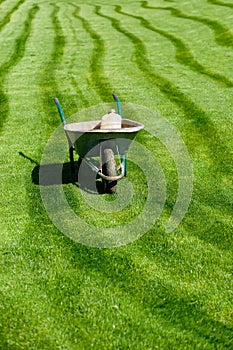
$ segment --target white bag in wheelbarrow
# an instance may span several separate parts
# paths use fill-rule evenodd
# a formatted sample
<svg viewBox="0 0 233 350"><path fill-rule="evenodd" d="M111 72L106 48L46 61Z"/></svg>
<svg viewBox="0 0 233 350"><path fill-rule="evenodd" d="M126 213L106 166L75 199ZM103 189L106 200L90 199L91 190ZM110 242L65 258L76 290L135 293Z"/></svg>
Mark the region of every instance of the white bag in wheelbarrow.
<svg viewBox="0 0 233 350"><path fill-rule="evenodd" d="M122 119L120 115L116 113L114 109L111 109L109 113L103 116L101 122L100 129L109 129L107 130L116 129L120 129L121 127L121 119Z"/></svg>

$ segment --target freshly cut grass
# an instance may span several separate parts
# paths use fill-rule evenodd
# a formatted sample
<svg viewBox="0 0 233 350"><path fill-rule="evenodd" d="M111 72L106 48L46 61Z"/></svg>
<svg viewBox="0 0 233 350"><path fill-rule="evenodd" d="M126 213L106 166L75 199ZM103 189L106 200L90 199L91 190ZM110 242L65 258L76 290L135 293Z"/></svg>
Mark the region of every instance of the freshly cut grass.
<svg viewBox="0 0 233 350"><path fill-rule="evenodd" d="M232 41L232 6L229 1L128 1L117 7L104 0L87 3L80 2L8 1L0 1L0 40L2 49L0 56L0 139L1 228L0 341L0 349L231 349L233 344L232 226L233 189L232 184ZM137 142L146 147L161 165L166 179L166 201L160 219L144 236L132 243L118 248L101 249L85 246L68 238L53 225L41 200L39 181L39 166L46 143L60 122L53 98L58 96L67 117L82 109L111 101L112 92L117 92L122 101L144 106L162 115L178 130L188 149L192 162L194 177L194 186L192 200L184 219L176 230L167 234L165 227L177 198L178 182L176 166L166 147L146 129L137 135ZM148 193L147 182L142 170L130 159L127 185L132 184L134 191L129 203L120 211L107 212L99 209L114 207L118 196L101 195L102 207L92 205L90 194L72 184L67 156L63 169L64 179L62 186L71 209L85 222L99 228L123 226L138 216L145 206Z"/></svg>

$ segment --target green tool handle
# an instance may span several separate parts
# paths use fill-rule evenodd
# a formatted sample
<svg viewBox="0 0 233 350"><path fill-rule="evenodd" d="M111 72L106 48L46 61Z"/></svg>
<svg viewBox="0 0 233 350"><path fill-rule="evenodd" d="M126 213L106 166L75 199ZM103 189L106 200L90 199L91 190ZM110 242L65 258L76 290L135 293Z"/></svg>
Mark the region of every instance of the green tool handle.
<svg viewBox="0 0 233 350"><path fill-rule="evenodd" d="M66 122L62 108L59 102L58 98L54 98L54 101L57 107L61 120L64 126L65 124L66 126Z"/></svg>
<svg viewBox="0 0 233 350"><path fill-rule="evenodd" d="M122 155L121 156L121 163L123 163L124 167L124 176L127 176L128 170L128 166L127 159L125 154L124 154ZM119 97L115 94L112 95L117 104L118 112L118 113L122 118L122 112L121 105Z"/></svg>
<svg viewBox="0 0 233 350"><path fill-rule="evenodd" d="M115 94L112 95L117 104L118 112L118 113L122 118L122 113L120 101L119 97Z"/></svg>

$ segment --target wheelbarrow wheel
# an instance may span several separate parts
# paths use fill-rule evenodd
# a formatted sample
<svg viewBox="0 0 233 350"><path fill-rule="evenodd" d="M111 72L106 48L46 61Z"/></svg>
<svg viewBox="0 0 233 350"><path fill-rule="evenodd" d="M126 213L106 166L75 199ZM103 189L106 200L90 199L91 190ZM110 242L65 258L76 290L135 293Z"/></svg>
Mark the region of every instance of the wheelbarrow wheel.
<svg viewBox="0 0 233 350"><path fill-rule="evenodd" d="M107 148L103 150L102 163L102 171L104 175L113 177L116 176L117 176L117 169L114 153L111 148ZM109 193L111 194L116 192L117 182L117 180L107 180L103 179L103 189L105 193Z"/></svg>

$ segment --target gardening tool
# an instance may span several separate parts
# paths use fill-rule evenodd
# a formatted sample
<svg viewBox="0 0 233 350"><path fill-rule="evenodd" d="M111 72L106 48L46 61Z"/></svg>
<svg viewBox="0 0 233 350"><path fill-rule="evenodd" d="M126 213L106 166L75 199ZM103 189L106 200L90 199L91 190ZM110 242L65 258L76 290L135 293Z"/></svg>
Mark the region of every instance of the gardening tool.
<svg viewBox="0 0 233 350"><path fill-rule="evenodd" d="M121 179L127 175L127 169L126 154L130 146L130 145L139 130L143 129L144 125L138 122L122 118L122 113L119 98L114 93L113 97L117 103L118 111L118 115L112 110L100 120L97 120L85 122L77 122L67 124L60 104L57 98L53 99L57 106L69 144L70 159L72 175L75 182L76 178L73 151L75 150L79 156L78 163L79 167L83 160L96 173L96 177L101 177L105 193L115 193L117 181ZM99 168L94 164L93 160L94 156L99 158ZM119 158L119 165L116 164L116 158ZM106 119L108 122L108 127L106 127ZM112 113L111 118L108 116ZM101 129L101 122L103 127Z"/></svg>

